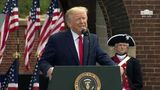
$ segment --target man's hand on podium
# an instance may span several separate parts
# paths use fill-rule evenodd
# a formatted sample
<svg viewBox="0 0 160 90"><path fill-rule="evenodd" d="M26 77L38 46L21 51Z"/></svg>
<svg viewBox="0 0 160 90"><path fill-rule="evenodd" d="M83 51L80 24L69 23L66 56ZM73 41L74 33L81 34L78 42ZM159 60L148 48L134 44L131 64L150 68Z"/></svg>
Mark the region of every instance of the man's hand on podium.
<svg viewBox="0 0 160 90"><path fill-rule="evenodd" d="M52 79L52 75L54 67L50 67L52 68L49 68L47 72L47 75L49 78L50 81Z"/></svg>

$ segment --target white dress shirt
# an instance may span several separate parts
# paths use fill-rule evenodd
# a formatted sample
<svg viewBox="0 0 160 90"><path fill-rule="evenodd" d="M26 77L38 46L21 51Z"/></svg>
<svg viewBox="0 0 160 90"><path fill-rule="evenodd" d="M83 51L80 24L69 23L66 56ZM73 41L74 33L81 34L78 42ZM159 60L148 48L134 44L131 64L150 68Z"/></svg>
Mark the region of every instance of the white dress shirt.
<svg viewBox="0 0 160 90"><path fill-rule="evenodd" d="M78 45L79 37L78 39L79 35L78 34L71 30L71 31L73 38L76 49L76 50L78 54L78 58L79 56L79 52ZM84 35L82 33L81 37L82 35L82 39ZM83 38L82 41L83 43Z"/></svg>

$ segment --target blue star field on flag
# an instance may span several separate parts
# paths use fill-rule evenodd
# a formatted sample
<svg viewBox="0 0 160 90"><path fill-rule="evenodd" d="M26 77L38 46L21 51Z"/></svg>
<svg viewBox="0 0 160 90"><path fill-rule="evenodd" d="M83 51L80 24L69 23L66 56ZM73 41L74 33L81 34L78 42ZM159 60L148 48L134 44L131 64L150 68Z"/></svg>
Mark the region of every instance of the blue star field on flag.
<svg viewBox="0 0 160 90"><path fill-rule="evenodd" d="M8 1L5 6L3 10L4 15L5 14L9 14L13 13L13 9L14 7L18 7L18 1L16 0L8 0Z"/></svg>
<svg viewBox="0 0 160 90"><path fill-rule="evenodd" d="M7 90L7 88L14 88L18 88L18 60L15 60L12 64L8 71L2 79L1 86L1 90ZM10 85L9 86L9 84L10 84ZM12 89L10 89L10 90L11 90Z"/></svg>
<svg viewBox="0 0 160 90"><path fill-rule="evenodd" d="M37 63L33 72L33 76L32 74L29 86L29 90L39 90L36 88L39 88L39 75L40 71L38 65L38 63Z"/></svg>

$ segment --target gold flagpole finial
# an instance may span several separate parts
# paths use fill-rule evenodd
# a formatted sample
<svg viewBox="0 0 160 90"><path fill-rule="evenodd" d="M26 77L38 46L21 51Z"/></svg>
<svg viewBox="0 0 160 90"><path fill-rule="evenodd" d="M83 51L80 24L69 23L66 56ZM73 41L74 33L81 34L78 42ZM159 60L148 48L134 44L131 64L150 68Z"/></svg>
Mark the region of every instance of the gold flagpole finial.
<svg viewBox="0 0 160 90"><path fill-rule="evenodd" d="M21 57L20 53L16 51L17 52L13 53L13 57L16 59L20 58Z"/></svg>
<svg viewBox="0 0 160 90"><path fill-rule="evenodd" d="M42 54L39 52L38 53L37 51L36 56L38 60L40 59Z"/></svg>

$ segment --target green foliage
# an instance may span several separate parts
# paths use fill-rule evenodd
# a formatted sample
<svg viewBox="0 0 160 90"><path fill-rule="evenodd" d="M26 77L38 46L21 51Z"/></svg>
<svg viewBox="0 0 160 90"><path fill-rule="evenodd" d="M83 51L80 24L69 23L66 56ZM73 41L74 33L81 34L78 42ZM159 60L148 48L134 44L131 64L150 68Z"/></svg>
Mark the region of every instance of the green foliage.
<svg viewBox="0 0 160 90"><path fill-rule="evenodd" d="M3 11L6 0L1 0L0 3L0 13Z"/></svg>
<svg viewBox="0 0 160 90"><path fill-rule="evenodd" d="M32 3L32 0L18 0L19 14L21 18L24 18L29 15L29 11L31 7ZM41 14L45 14L46 13L50 3L50 0L40 0L40 6ZM4 8L5 4L7 1L8 0L0 0L0 11L1 13Z"/></svg>

